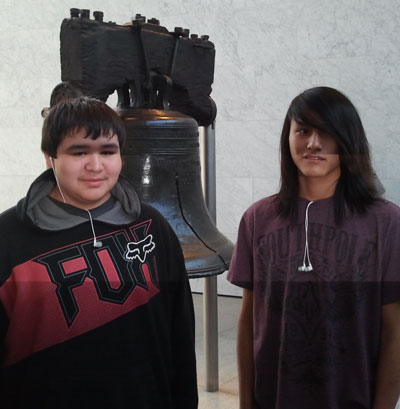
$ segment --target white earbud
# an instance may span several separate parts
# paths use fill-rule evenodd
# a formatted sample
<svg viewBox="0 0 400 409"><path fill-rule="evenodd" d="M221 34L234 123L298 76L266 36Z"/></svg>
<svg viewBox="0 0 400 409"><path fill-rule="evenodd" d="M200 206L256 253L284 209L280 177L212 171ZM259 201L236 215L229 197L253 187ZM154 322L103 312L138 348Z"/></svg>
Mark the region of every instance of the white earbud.
<svg viewBox="0 0 400 409"><path fill-rule="evenodd" d="M101 241L97 241L95 237L94 239L93 247L94 245L94 247L99 248L103 246L103 243Z"/></svg>
<svg viewBox="0 0 400 409"><path fill-rule="evenodd" d="M311 264L307 266L303 264L303 265L298 267L298 271L304 272L308 272L313 270L313 268Z"/></svg>

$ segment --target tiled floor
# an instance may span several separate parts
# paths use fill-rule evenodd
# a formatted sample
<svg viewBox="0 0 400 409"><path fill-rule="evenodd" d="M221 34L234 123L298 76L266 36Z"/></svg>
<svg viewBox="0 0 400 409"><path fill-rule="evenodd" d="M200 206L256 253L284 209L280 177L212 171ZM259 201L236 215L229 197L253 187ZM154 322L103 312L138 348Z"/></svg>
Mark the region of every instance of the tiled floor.
<svg viewBox="0 0 400 409"><path fill-rule="evenodd" d="M196 319L196 342L197 364L199 392L199 409L237 409L239 405L238 396L238 384L236 360L236 343L237 321L241 303L241 298L234 297L218 296L218 303L219 367L219 390L216 392L205 392L205 357L203 347L203 294L193 294Z"/></svg>

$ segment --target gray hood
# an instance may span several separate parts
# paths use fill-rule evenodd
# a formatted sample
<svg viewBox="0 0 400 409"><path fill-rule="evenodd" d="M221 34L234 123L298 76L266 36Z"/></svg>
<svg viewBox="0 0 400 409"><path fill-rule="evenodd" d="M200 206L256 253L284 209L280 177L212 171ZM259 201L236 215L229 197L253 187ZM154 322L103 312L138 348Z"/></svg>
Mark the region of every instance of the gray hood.
<svg viewBox="0 0 400 409"><path fill-rule="evenodd" d="M56 231L70 228L89 221L89 216L87 211L73 206L56 201L48 196L56 184L52 169L48 169L39 176L32 184L26 197L19 202L17 206L17 213L19 218L23 221L32 224L41 229L45 230ZM124 177L120 176L116 184L111 191L111 197L108 201L97 208L89 210L93 219L112 225L124 225L132 222L139 216L141 207L139 197L131 184Z"/></svg>

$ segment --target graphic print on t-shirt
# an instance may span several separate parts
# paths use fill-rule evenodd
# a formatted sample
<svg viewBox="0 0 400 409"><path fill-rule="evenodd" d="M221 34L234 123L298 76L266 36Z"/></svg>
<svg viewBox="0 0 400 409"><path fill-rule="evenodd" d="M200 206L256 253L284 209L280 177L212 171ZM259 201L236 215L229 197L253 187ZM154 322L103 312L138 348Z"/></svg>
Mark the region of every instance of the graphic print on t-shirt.
<svg viewBox="0 0 400 409"><path fill-rule="evenodd" d="M104 324L146 303L159 292L156 258L152 253L156 246L149 231L151 219L128 229L123 229L98 237L102 243L102 248L94 247L92 239L72 244L52 251L37 257L14 268L10 277L1 289L2 300L8 314L13 315L8 329L6 342L9 346L7 362L11 363L41 349L67 340ZM140 257L129 259L125 258L128 246L136 242ZM31 343L25 339L40 333L39 337ZM142 248L147 245L147 250Z"/></svg>
<svg viewBox="0 0 400 409"><path fill-rule="evenodd" d="M303 225L288 226L259 237L257 241L257 257L254 286L262 294L261 299L267 300L269 319L281 327L280 349L282 369L299 384L309 388L333 378L341 367L345 365L347 357L346 352L353 346L347 344L346 331L352 331L351 318L358 313L361 303L365 300L374 280L368 271L368 265L375 252L376 243L346 231L318 223L309 223L308 239L313 270L308 272L302 272L297 269L303 262L305 238Z"/></svg>

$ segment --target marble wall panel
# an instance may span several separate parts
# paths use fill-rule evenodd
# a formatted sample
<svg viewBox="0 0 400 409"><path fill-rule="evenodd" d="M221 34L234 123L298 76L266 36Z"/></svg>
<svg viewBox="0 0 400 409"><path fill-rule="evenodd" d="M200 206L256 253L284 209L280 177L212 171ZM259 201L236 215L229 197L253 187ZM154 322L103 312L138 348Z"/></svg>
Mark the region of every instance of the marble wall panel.
<svg viewBox="0 0 400 409"><path fill-rule="evenodd" d="M386 148L387 156L381 161L382 165L386 164L386 174L382 181L386 190L385 197L390 200L400 205L400 180L399 176L400 162L400 141L399 132L391 131L393 132L388 133L385 141L381 141ZM374 163L378 164L376 161Z"/></svg>
<svg viewBox="0 0 400 409"><path fill-rule="evenodd" d="M273 179L269 178L253 178L253 202L257 201L265 197L267 197L277 193L279 189L279 183L280 181L278 177Z"/></svg>
<svg viewBox="0 0 400 409"><path fill-rule="evenodd" d="M397 179L383 179L382 182L383 183L386 190L385 194L385 198L397 204L397 206L400 202L400 181Z"/></svg>
<svg viewBox="0 0 400 409"><path fill-rule="evenodd" d="M220 187L217 192L216 202L217 206L217 225L218 229L225 234L236 234L242 213L252 204L252 189L253 183L251 178L230 178L225 181L220 178L218 180Z"/></svg>
<svg viewBox="0 0 400 409"><path fill-rule="evenodd" d="M29 131L25 128L0 128L0 156L3 160L0 160L0 175L12 177L16 175L22 176L28 174L38 174L44 169L45 161L40 149L40 144L41 128L30 128Z"/></svg>
<svg viewBox="0 0 400 409"><path fill-rule="evenodd" d="M399 118L400 72L400 11L397 0L335 0L227 0L213 1L143 0L133 1L87 0L84 6L92 10L104 10L106 21L112 20L121 25L137 13L160 19L161 24L172 30L176 26L189 27L192 33L208 34L216 47L215 77L212 96L218 107L216 132L217 182L217 223L220 230L234 241L241 214L252 202L275 192L279 184L279 138L284 117L290 101L302 90L317 85L337 87L349 96L359 110L370 142L374 167L386 189L388 198L400 204ZM56 0L50 2L43 0L3 0L0 15L2 23L0 27L0 156L0 210L13 204L24 192L29 182L44 166L39 150L42 107L48 106L51 90L60 80L59 51L59 32L62 19L69 16L69 8L82 5Z"/></svg>
<svg viewBox="0 0 400 409"><path fill-rule="evenodd" d="M16 205L19 200L24 197L30 185L36 176L37 175L22 175L24 176L14 175L13 177L0 175L0 213L13 206Z"/></svg>
<svg viewBox="0 0 400 409"><path fill-rule="evenodd" d="M216 156L217 176L227 178L254 177L261 175L279 175L279 169L277 169L279 161L278 148L279 150L279 137L278 132L272 131L270 124L266 121L249 121L244 118L238 118L238 120L225 122L219 121L216 127Z"/></svg>

